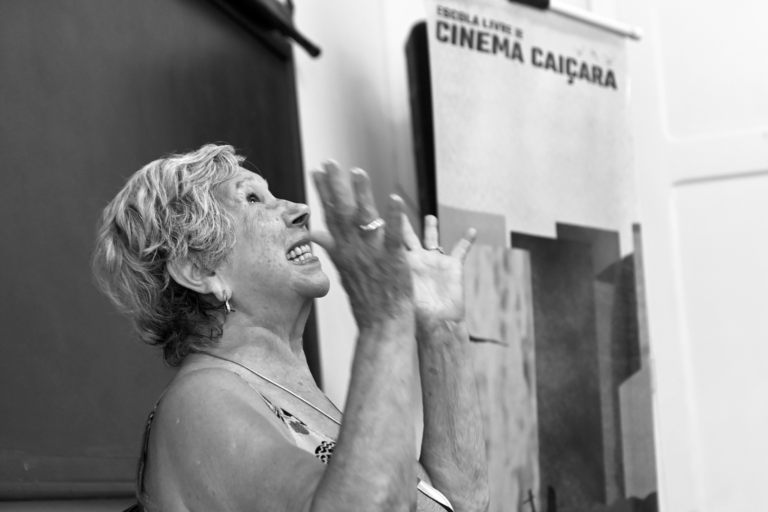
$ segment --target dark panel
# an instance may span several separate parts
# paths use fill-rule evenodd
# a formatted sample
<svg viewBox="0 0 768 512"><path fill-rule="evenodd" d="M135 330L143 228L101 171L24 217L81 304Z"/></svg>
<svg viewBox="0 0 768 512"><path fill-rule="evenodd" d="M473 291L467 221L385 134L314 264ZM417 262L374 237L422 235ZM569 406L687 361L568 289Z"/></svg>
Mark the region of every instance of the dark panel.
<svg viewBox="0 0 768 512"><path fill-rule="evenodd" d="M530 254L533 292L539 436L540 479L542 492L547 492L542 501L554 500L556 496L558 510L579 510L583 507L605 503L605 488L599 371L595 324L594 275L591 246L585 243L512 233L512 247L528 250Z"/></svg>
<svg viewBox="0 0 768 512"><path fill-rule="evenodd" d="M618 394L618 386L641 369L642 363L639 333L639 327L634 254L629 254L616 263L611 270L614 278L615 294L612 327L612 357L614 368L614 378L616 385L616 390Z"/></svg>
<svg viewBox="0 0 768 512"><path fill-rule="evenodd" d="M508 0L515 3L519 3L525 5L539 9L545 10L549 9L550 4L549 0Z"/></svg>
<svg viewBox="0 0 768 512"><path fill-rule="evenodd" d="M406 45L411 113L414 142L414 147L420 210L422 216L438 214L436 178L436 162L435 157L431 81L429 62L427 26L425 21L414 26L409 37Z"/></svg>
<svg viewBox="0 0 768 512"><path fill-rule="evenodd" d="M607 230L575 225L557 222L556 225L557 239L568 240L583 242L590 245L592 257L592 264L596 277L607 269L620 260L620 242L618 232Z"/></svg>
<svg viewBox="0 0 768 512"><path fill-rule="evenodd" d="M163 367L159 353L141 344L128 324L97 291L90 276L89 261L97 215L132 172L163 154L197 148L204 143L222 141L231 143L263 172L276 196L302 202L304 192L292 61L275 54L210 3L202 0L62 1L6 0L0 3L0 148L3 182L0 192L0 238L3 242L0 275L5 288L1 311L5 339L0 365L0 491L4 496L34 493L45 488L59 496L120 494L132 480L143 424L151 407L172 373Z"/></svg>
<svg viewBox="0 0 768 512"><path fill-rule="evenodd" d="M624 379L617 379L616 367L622 365L625 360L619 347L623 347L625 326L617 314L621 307L623 288L619 288L618 283L621 279L621 267L620 241L618 232L568 224L556 223L558 239L579 241L590 245L594 275L596 327L598 350L601 395L607 502L611 503L617 498L625 496L624 473L624 462L621 423L619 388Z"/></svg>

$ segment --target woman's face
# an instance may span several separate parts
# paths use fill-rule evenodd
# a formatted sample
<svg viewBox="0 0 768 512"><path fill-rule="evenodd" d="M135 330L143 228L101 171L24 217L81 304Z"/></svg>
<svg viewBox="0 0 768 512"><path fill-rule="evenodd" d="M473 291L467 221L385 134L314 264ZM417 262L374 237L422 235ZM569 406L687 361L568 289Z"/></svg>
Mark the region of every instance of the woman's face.
<svg viewBox="0 0 768 512"><path fill-rule="evenodd" d="M240 167L236 176L220 184L215 190L215 194L220 203L235 219L236 242L230 263L219 270L232 291L233 307L281 303L285 300L307 299L324 296L328 292L329 282L317 257L312 254L307 229L310 212L308 206L275 198L270 192L266 181L258 175Z"/></svg>

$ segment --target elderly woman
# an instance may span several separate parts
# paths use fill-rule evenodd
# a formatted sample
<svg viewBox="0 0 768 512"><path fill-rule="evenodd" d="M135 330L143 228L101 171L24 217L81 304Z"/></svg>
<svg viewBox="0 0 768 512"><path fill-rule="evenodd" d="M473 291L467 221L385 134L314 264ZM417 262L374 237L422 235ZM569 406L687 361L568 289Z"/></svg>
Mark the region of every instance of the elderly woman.
<svg viewBox="0 0 768 512"><path fill-rule="evenodd" d="M140 511L379 511L432 510L481 511L487 508L487 479L481 423L477 407L463 301L462 262L471 244L472 232L447 256L437 245L436 218L427 217L424 249L402 213L402 200L392 195L383 221L374 206L368 177L362 170L345 171L332 162L313 175L325 209L329 233L308 234L309 207L273 197L264 178L241 167L242 159L228 146L209 145L193 152L157 160L136 173L103 212L94 259L95 274L106 293L133 319L143 339L162 348L166 362L180 368L147 421L137 483ZM313 299L326 295L330 285L310 242L322 245L338 268L359 330L344 416L315 385L302 350L302 335ZM413 379L420 377L423 392L424 434L418 463L411 393ZM418 348L419 369L412 364L413 348Z"/></svg>

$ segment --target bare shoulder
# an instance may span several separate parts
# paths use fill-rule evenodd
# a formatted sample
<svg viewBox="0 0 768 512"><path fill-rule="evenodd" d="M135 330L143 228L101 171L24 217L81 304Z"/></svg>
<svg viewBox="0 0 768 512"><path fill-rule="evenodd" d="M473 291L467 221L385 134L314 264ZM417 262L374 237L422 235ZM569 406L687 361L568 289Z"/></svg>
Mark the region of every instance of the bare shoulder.
<svg viewBox="0 0 768 512"><path fill-rule="evenodd" d="M255 421L259 424L259 417L270 420L275 417L255 390L236 373L222 368L205 368L192 371L180 376L173 383L160 403L156 420L159 428L174 428L183 421L188 424L186 428L203 429L212 421L220 429L223 425L244 420L251 424ZM277 425L274 421L269 421L268 424Z"/></svg>
<svg viewBox="0 0 768 512"><path fill-rule="evenodd" d="M149 452L150 481L147 489L150 495L159 494L160 501L183 500L185 510L252 510L255 502L270 504L266 509L291 511L304 509L323 472L323 467L316 459L300 449L290 440L280 422L252 387L234 372L217 368L205 368L180 376L162 399L153 423ZM222 507L222 500L227 501L227 507Z"/></svg>

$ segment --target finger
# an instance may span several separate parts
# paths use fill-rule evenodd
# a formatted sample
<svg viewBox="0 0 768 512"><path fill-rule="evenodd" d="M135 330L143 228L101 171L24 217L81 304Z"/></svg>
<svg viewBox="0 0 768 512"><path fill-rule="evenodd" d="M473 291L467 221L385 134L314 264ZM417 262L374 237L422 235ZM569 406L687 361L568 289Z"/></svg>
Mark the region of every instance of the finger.
<svg viewBox="0 0 768 512"><path fill-rule="evenodd" d="M462 239L456 244L451 252L451 256L456 258L463 263L477 237L477 231L473 228L469 228Z"/></svg>
<svg viewBox="0 0 768 512"><path fill-rule="evenodd" d="M403 240L404 244L408 250L413 250L421 247L420 241L411 224L407 216L403 212L402 216L403 236Z"/></svg>
<svg viewBox="0 0 768 512"><path fill-rule="evenodd" d="M310 241L320 246L330 254L334 251L335 247L335 241L333 237L330 233L323 231L313 231L309 233L309 237Z"/></svg>
<svg viewBox="0 0 768 512"><path fill-rule="evenodd" d="M316 189L323 205L325 211L328 211L332 206L331 193L327 183L327 174L318 170L312 170L311 174Z"/></svg>
<svg viewBox="0 0 768 512"><path fill-rule="evenodd" d="M385 248L388 250L396 250L401 247L403 239L403 233L402 214L404 207L403 200L398 196L393 194L389 196L387 211L385 238Z"/></svg>
<svg viewBox="0 0 768 512"><path fill-rule="evenodd" d="M344 228L340 224L332 199L332 195L328 181L327 173L315 170L311 174L316 188L320 197L323 207L324 215L328 228L334 236L339 236Z"/></svg>
<svg viewBox="0 0 768 512"><path fill-rule="evenodd" d="M424 228L424 247L427 249L431 249L439 247L438 236L438 221L436 217L432 215L428 215L425 217Z"/></svg>
<svg viewBox="0 0 768 512"><path fill-rule="evenodd" d="M375 204L369 176L364 170L354 167L351 171L351 179L358 212L357 222L360 224L368 224L379 217Z"/></svg>
<svg viewBox="0 0 768 512"><path fill-rule="evenodd" d="M356 204L352 187L350 173L349 171L340 167L338 163L332 160L322 163L328 177L327 181L331 195L331 200L336 213L346 220L351 221L356 209Z"/></svg>

